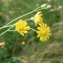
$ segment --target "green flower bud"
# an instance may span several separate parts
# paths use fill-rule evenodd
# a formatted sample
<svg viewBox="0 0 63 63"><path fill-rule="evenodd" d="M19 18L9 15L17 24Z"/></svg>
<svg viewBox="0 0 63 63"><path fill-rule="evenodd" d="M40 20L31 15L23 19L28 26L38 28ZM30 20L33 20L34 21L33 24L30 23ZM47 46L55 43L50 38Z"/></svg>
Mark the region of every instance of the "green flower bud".
<svg viewBox="0 0 63 63"><path fill-rule="evenodd" d="M48 6L44 9L48 9L51 8L51 5L46 5Z"/></svg>
<svg viewBox="0 0 63 63"><path fill-rule="evenodd" d="M48 4L45 4L41 5L41 8L45 8L47 5Z"/></svg>

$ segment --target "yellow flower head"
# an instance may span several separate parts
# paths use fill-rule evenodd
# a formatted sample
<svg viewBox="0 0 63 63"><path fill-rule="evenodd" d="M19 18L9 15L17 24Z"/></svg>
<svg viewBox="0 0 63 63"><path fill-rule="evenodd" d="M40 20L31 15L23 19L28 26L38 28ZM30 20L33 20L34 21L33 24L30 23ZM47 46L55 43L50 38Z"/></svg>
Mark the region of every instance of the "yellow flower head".
<svg viewBox="0 0 63 63"><path fill-rule="evenodd" d="M28 29L29 30L30 30L30 26L27 26L27 22L24 20L19 20L16 24L15 30L19 32L23 37L25 32L26 34Z"/></svg>
<svg viewBox="0 0 63 63"><path fill-rule="evenodd" d="M5 2L11 2L13 0L5 0Z"/></svg>
<svg viewBox="0 0 63 63"><path fill-rule="evenodd" d="M19 10L22 8L18 7L18 11Z"/></svg>
<svg viewBox="0 0 63 63"><path fill-rule="evenodd" d="M21 41L23 42L20 44L25 45L25 41Z"/></svg>
<svg viewBox="0 0 63 63"><path fill-rule="evenodd" d="M37 37L40 37L40 41L48 41L46 40L50 38L49 37L51 34L50 27L46 25L48 24L41 23L43 24L39 26L41 27L36 28L38 29L37 34L38 34Z"/></svg>
<svg viewBox="0 0 63 63"><path fill-rule="evenodd" d="M1 15L4 13L0 12L0 16Z"/></svg>
<svg viewBox="0 0 63 63"><path fill-rule="evenodd" d="M37 12L37 13L34 17L35 26L38 24L42 24L43 22L43 20L42 15L44 15L40 13L42 12Z"/></svg>
<svg viewBox="0 0 63 63"><path fill-rule="evenodd" d="M9 11L9 14L13 14L13 11Z"/></svg>
<svg viewBox="0 0 63 63"><path fill-rule="evenodd" d="M5 42L1 42L0 45L1 46L5 46Z"/></svg>

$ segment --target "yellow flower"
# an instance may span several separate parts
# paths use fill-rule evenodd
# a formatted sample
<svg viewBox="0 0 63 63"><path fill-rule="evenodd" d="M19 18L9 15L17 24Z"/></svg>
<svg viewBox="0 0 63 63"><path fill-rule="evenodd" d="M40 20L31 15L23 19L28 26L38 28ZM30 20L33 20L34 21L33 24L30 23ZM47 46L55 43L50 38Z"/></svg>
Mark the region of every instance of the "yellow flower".
<svg viewBox="0 0 63 63"><path fill-rule="evenodd" d="M13 0L5 0L5 2L11 2Z"/></svg>
<svg viewBox="0 0 63 63"><path fill-rule="evenodd" d="M29 30L30 30L30 26L27 26L27 22L24 20L19 20L16 24L15 30L19 32L23 37L25 32L26 34L28 29Z"/></svg>
<svg viewBox="0 0 63 63"><path fill-rule="evenodd" d="M37 34L38 34L37 37L40 37L40 41L48 41L46 40L50 38L49 37L51 34L50 27L46 25L48 24L41 23L43 24L39 26L41 27L36 28L38 29Z"/></svg>
<svg viewBox="0 0 63 63"><path fill-rule="evenodd" d="M1 46L5 46L5 42L1 42L0 45Z"/></svg>
<svg viewBox="0 0 63 63"><path fill-rule="evenodd" d="M13 11L9 11L9 14L13 14Z"/></svg>
<svg viewBox="0 0 63 63"><path fill-rule="evenodd" d="M18 11L19 10L22 8L18 7Z"/></svg>
<svg viewBox="0 0 63 63"><path fill-rule="evenodd" d="M21 41L23 42L20 44L25 45L25 41Z"/></svg>
<svg viewBox="0 0 63 63"><path fill-rule="evenodd" d="M1 15L4 13L0 12L0 16Z"/></svg>
<svg viewBox="0 0 63 63"><path fill-rule="evenodd" d="M37 13L34 17L35 26L38 24L42 24L43 22L43 20L42 15L44 15L40 13L42 12L37 12Z"/></svg>

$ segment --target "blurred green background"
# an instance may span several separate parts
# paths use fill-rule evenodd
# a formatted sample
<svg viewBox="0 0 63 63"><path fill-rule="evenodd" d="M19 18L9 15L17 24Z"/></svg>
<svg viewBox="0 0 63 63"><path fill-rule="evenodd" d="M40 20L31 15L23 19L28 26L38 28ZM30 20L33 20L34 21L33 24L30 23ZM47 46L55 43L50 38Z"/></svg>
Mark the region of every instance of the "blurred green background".
<svg viewBox="0 0 63 63"><path fill-rule="evenodd" d="M47 42L40 42L38 38L36 37L36 33L32 31L28 31L30 32L27 34L24 35L26 36L22 37L19 33L15 32L8 32L1 36L0 38L0 42L4 42L3 41L5 42L5 46L4 47L0 47L0 63L63 63L63 0L0 0L0 27L4 25L14 19L18 17L19 16L20 16L33 10L39 6L45 3L48 4L52 5L51 9L46 10L42 10L44 22L45 23L49 24L47 25L51 27L52 36L50 38ZM31 17L34 16L35 13L32 14L27 16L22 18L22 19L26 19ZM30 21L28 21L30 25L30 26L34 28L34 23ZM25 41L25 45L22 45L22 41ZM6 29L2 29L1 31L0 29L0 33L5 30Z"/></svg>

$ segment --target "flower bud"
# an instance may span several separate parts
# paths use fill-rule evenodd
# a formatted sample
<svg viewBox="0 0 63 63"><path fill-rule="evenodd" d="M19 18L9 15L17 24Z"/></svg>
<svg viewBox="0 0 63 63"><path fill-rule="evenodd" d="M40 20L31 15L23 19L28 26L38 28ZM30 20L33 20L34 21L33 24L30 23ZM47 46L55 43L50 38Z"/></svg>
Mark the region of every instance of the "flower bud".
<svg viewBox="0 0 63 63"><path fill-rule="evenodd" d="M0 45L1 46L5 46L5 42L1 42Z"/></svg>
<svg viewBox="0 0 63 63"><path fill-rule="evenodd" d="M48 4L45 4L41 5L41 8L45 8L47 5Z"/></svg>
<svg viewBox="0 0 63 63"><path fill-rule="evenodd" d="M51 5L46 5L48 6L44 9L48 9L51 8Z"/></svg>
<svg viewBox="0 0 63 63"><path fill-rule="evenodd" d="M25 45L25 41L22 41L22 45Z"/></svg>

